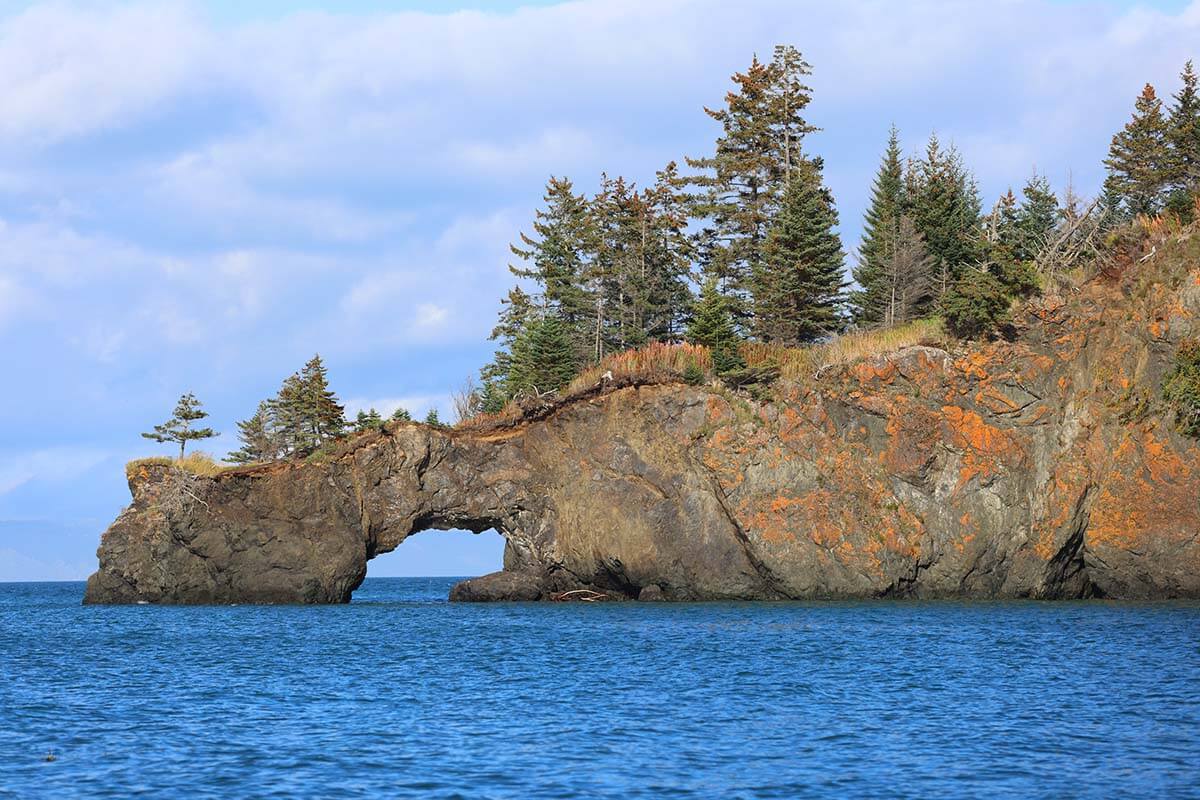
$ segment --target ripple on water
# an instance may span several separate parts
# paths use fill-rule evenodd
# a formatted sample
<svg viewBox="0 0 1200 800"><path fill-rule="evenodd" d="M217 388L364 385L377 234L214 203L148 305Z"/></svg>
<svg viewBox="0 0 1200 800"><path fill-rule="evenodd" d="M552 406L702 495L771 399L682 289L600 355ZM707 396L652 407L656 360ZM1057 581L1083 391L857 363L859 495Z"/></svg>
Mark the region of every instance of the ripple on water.
<svg viewBox="0 0 1200 800"><path fill-rule="evenodd" d="M82 584L0 584L0 797L258 796L267 797L843 797L848 795L1187 796L1200 792L1200 604L1033 603L557 604L449 605L449 579L368 579L350 606L318 608L240 606L215 608L81 607Z"/></svg>

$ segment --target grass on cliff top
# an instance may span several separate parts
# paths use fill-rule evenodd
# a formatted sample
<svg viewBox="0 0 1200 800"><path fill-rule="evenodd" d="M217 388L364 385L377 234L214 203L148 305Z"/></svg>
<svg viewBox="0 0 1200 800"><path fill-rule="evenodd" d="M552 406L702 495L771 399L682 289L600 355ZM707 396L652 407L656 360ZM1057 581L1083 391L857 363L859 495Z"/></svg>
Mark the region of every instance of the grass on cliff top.
<svg viewBox="0 0 1200 800"><path fill-rule="evenodd" d="M218 462L210 455L203 452L194 452L181 459L162 456L149 457L133 460L127 463L125 469L127 478L132 478L139 468L147 466L173 466L184 471L203 477L212 477L232 468L228 465L224 465Z"/></svg>
<svg viewBox="0 0 1200 800"><path fill-rule="evenodd" d="M891 328L847 333L826 342L805 347L793 347L744 341L738 349L749 368L777 365L781 379L792 381L809 381L823 369L921 344L941 346L948 342L941 319L929 318ZM702 376L704 381L713 380L711 351L707 347L688 343L670 344L655 342L643 347L607 356L597 365L582 372L554 397L554 403L564 403L595 392L609 373L613 385L668 383ZM497 414L482 414L459 423L458 428L484 428L512 423L522 418L525 412L516 402L511 402Z"/></svg>

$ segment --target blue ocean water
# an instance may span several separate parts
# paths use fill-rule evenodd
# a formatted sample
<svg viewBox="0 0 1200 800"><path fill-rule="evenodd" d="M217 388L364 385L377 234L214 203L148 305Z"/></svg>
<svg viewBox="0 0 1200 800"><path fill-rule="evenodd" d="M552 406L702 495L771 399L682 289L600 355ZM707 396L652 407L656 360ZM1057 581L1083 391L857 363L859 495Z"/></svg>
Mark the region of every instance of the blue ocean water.
<svg viewBox="0 0 1200 800"><path fill-rule="evenodd" d="M941 797L1200 797L1200 605L1090 603L448 604L451 579L368 579L348 607L82 607L80 583L0 584L0 797L447 797L582 798L936 796Z"/></svg>

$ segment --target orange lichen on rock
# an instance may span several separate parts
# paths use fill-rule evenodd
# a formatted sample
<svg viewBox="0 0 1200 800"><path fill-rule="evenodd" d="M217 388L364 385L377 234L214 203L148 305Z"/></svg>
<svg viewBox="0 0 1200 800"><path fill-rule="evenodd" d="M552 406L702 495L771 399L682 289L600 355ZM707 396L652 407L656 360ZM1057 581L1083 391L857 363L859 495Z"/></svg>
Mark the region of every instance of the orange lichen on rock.
<svg viewBox="0 0 1200 800"><path fill-rule="evenodd" d="M1088 536L1089 546L1099 547L1106 546L1133 552L1145 552L1153 541L1161 548L1167 542L1194 542L1200 526L1200 475L1170 443L1157 438L1152 430L1135 431L1124 436L1112 456L1112 469L1105 478L1091 514ZM1193 546L1189 551L1193 560L1200 559L1200 547Z"/></svg>
<svg viewBox="0 0 1200 800"><path fill-rule="evenodd" d="M949 405L942 407L945 440L948 445L962 454L962 463L958 488L961 488L975 477L985 479L996 476L1002 468L1018 466L1023 460L1026 454L1013 435L985 422L977 412L957 406Z"/></svg>

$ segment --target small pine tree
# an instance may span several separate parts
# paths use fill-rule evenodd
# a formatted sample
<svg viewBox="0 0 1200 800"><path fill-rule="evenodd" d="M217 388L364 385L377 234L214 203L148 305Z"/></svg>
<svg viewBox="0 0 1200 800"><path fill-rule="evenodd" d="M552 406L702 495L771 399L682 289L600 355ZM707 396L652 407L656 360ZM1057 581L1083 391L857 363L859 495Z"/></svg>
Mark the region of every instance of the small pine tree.
<svg viewBox="0 0 1200 800"><path fill-rule="evenodd" d="M763 259L754 273L753 292L756 332L761 339L793 346L814 341L835 332L842 325L843 255L840 239L836 231L837 216L830 193L821 183L819 161L809 161L796 167L783 197L782 206L768 235Z"/></svg>
<svg viewBox="0 0 1200 800"><path fill-rule="evenodd" d="M355 433L360 433L373 430L377 430L381 428L383 424L383 418L376 409L372 407L368 411L359 410L353 424L353 429Z"/></svg>
<svg viewBox="0 0 1200 800"><path fill-rule="evenodd" d="M495 379L484 379L479 388L480 401L480 409L483 413L496 414L503 410L510 398L504 388L503 381Z"/></svg>
<svg viewBox="0 0 1200 800"><path fill-rule="evenodd" d="M189 392L181 396L170 419L161 425L155 425L153 432L141 433L142 437L161 443L171 442L179 444L179 458L183 459L187 442L214 437L218 434L208 427L192 429L192 424L209 416L202 410L200 401L190 392Z"/></svg>
<svg viewBox="0 0 1200 800"><path fill-rule="evenodd" d="M243 443L240 449L231 453L226 457L226 461L237 464L248 464L276 460L280 454L280 441L274 429L270 403L264 400L258 406L254 415L246 420L237 422L239 440Z"/></svg>
<svg viewBox="0 0 1200 800"><path fill-rule="evenodd" d="M431 408L424 419L424 424L434 427L444 427L443 423L441 422L436 408Z"/></svg>
<svg viewBox="0 0 1200 800"><path fill-rule="evenodd" d="M1019 262L1033 261L1053 233L1062 215L1057 198L1045 177L1034 173L1023 187L1021 203L1015 214L1013 237L1011 244L1012 257Z"/></svg>
<svg viewBox="0 0 1200 800"><path fill-rule="evenodd" d="M688 328L688 341L706 346L711 350L714 370L718 375L745 366L737 351L739 338L735 330L727 299L718 289L716 278L710 277L704 284L700 297L696 304L691 322Z"/></svg>
<svg viewBox="0 0 1200 800"><path fill-rule="evenodd" d="M275 398L269 402L273 426L278 435L284 452L301 456L310 454L327 442L344 434L346 427L344 409L328 386L327 371L319 355L315 355L301 371L288 377Z"/></svg>
<svg viewBox="0 0 1200 800"><path fill-rule="evenodd" d="M1108 158L1104 161L1109 172L1105 182L1105 191L1127 216L1140 215L1154 216L1162 209L1171 172L1167 138L1167 123L1163 116L1161 103L1152 85L1147 83L1136 101L1133 117L1112 139Z"/></svg>
<svg viewBox="0 0 1200 800"><path fill-rule="evenodd" d="M391 415L391 419L395 421L411 421L412 419L410 412L406 409L402 407L398 407Z"/></svg>
<svg viewBox="0 0 1200 800"><path fill-rule="evenodd" d="M506 387L507 393L511 397L523 392L532 391L543 393L557 390L568 383L576 373L576 361L574 348L566 327L557 317L547 316L529 324L513 344L512 363Z"/></svg>
<svg viewBox="0 0 1200 800"><path fill-rule="evenodd" d="M969 269L952 286L942 299L941 306L943 317L950 332L961 338L980 338L989 335L1008 320L1008 312L1011 300L1002 283L988 271Z"/></svg>

